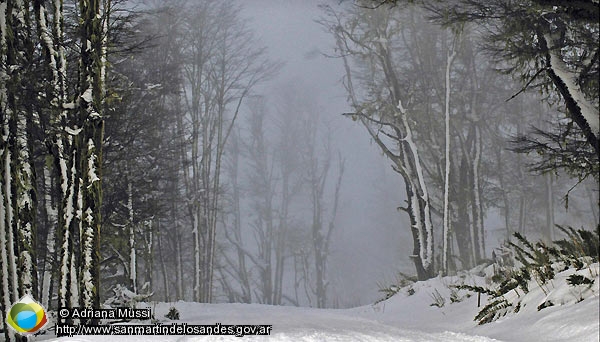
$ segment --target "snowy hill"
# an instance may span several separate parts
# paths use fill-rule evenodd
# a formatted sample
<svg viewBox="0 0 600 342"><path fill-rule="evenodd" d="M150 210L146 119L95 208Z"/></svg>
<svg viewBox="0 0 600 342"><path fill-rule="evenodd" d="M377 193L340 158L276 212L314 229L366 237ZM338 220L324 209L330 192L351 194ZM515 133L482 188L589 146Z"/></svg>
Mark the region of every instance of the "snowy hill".
<svg viewBox="0 0 600 342"><path fill-rule="evenodd" d="M452 290L449 285L464 283L484 285L485 277L471 275L437 278L415 283L400 290L395 296L378 304L343 310L302 308L253 304L204 304L184 302L170 303L161 303L151 306L155 316L164 324L178 323L197 324L269 324L274 326L270 336L244 336L244 341L404 341L468 341L472 342L507 341L562 341L579 342L598 341L599 327L598 262L582 271L596 275L594 285L583 290L568 285L565 280L574 271L570 270L556 274L554 281L543 290L533 284L529 293L520 297L522 308L518 314L510 312L504 317L489 324L479 325L472 320L478 312L476 295L467 296L467 292ZM241 341L237 336L110 336L111 341ZM52 341L106 341L106 336L60 337ZM175 306L180 314L180 320L172 321L163 318L171 306ZM537 307L550 298L555 301L555 305L538 311ZM481 297L481 306L485 305L487 298Z"/></svg>
<svg viewBox="0 0 600 342"><path fill-rule="evenodd" d="M557 274L550 284L543 287L547 294L532 280L529 293L520 297L522 308L518 314L510 312L504 317L488 324L478 325L473 319L478 312L476 294L466 298L467 291L455 292L462 301L451 304L449 299L453 291L447 286L464 283L476 285L485 285L485 277L472 276L436 278L404 288L396 295L388 300L373 306L367 306L348 310L361 317L370 318L385 324L421 331L435 332L452 331L473 335L485 336L504 341L557 341L586 342L599 340L599 293L598 262L579 272L595 278L592 288L569 286L566 281L567 277L575 272L571 269ZM435 297L436 292L446 301L443 307L427 306L437 301ZM555 305L538 311L538 306L550 299ZM481 297L482 308L487 302L485 296ZM409 296L409 291L415 293ZM583 296L583 301L577 302Z"/></svg>

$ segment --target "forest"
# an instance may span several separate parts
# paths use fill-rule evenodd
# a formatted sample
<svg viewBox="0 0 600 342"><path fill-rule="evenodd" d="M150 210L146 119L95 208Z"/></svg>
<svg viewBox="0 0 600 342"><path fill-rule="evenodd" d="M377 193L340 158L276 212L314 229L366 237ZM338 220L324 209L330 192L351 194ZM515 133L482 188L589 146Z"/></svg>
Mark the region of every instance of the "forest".
<svg viewBox="0 0 600 342"><path fill-rule="evenodd" d="M268 9L268 2L201 0L0 0L0 309L5 341L17 336L6 326L6 311L23 296L30 295L49 311L67 307L101 308L134 305L138 302L253 303L321 308L347 308L372 302L379 289L406 278L421 281L454 274L510 257L510 245L523 236L549 245L577 229L594 232L599 228L599 34L600 6L596 1L531 0L375 1L312 1L310 24L319 34L313 51L297 51L303 61L328 60L337 100L319 90L324 85L285 75L315 73L280 57L263 41L268 23L254 22L249 14ZM365 272L377 264L392 278ZM364 261L379 249L379 261ZM367 285L371 294L360 293Z"/></svg>

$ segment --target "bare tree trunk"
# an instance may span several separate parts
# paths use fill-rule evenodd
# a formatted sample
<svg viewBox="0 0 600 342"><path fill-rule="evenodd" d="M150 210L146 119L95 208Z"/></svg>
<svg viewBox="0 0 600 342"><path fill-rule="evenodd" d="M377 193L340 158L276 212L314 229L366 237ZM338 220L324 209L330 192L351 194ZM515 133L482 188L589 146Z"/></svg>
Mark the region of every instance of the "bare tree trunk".
<svg viewBox="0 0 600 342"><path fill-rule="evenodd" d="M178 224L175 228L176 240L176 289L177 289L176 294L176 300L185 300L185 288L183 285L183 257L181 251L183 247L182 245L181 236Z"/></svg>
<svg viewBox="0 0 600 342"><path fill-rule="evenodd" d="M276 233L275 252L275 265L274 288L274 296L273 303L277 305L282 305L283 287L283 278L285 262L285 248L288 226L288 214L290 201L289 184L290 173L286 165L282 165L282 184L281 203L279 219L279 225Z"/></svg>
<svg viewBox="0 0 600 342"><path fill-rule="evenodd" d="M519 199L519 210L518 225L518 229L517 231L522 234L526 233L525 232L525 195L521 192Z"/></svg>
<svg viewBox="0 0 600 342"><path fill-rule="evenodd" d="M456 198L459 199L456 204L457 216L457 220L453 229L456 239L459 253L463 269L469 269L474 266L474 262L470 229L471 225L468 211L469 209L469 205L468 200L470 196L469 174L470 172L466 153L466 148L463 148L463 153L458 167L456 173L458 178L458 182Z"/></svg>
<svg viewBox="0 0 600 342"><path fill-rule="evenodd" d="M165 292L164 301L167 302L171 302L170 291L170 286L169 288L170 281L164 256L162 241L162 236L160 228L160 221L157 221L156 226L157 224L157 232L156 230L157 238L159 258L159 261L161 265L161 269L163 280L164 294Z"/></svg>
<svg viewBox="0 0 600 342"><path fill-rule="evenodd" d="M257 266L260 270L262 303L273 304L274 295L273 282L273 260L272 256L274 241L274 227L273 202L274 192L272 186L272 167L268 157L268 151L265 143L264 120L266 114L266 110L263 103L259 103L252 111L252 116L250 124L251 138L248 148L252 161L253 173L252 177L254 185L257 189L254 195L256 198L255 210L257 211L257 221L255 229L259 238L258 261Z"/></svg>
<svg viewBox="0 0 600 342"><path fill-rule="evenodd" d="M129 275L130 287L133 292L137 294L137 258L135 238L135 225L134 221L133 198L133 192L132 183L130 179L128 179L127 186L127 199L128 221L128 237L129 259Z"/></svg>
<svg viewBox="0 0 600 342"><path fill-rule="evenodd" d="M231 148L232 157L231 170L230 170L232 182L232 199L234 220L233 225L234 235L237 258L238 263L237 268L237 273L241 288L241 301L245 303L251 303L252 298L249 278L246 265L246 256L242 246L241 216L240 199L240 193L238 181L240 146L239 138L238 134L233 134Z"/></svg>
<svg viewBox="0 0 600 342"><path fill-rule="evenodd" d="M554 209L553 184L553 178L551 173L548 173L544 176L546 177L546 194L547 198L546 225L546 229L544 233L545 238L546 242L550 244L551 242L555 240L554 228L555 224L554 221Z"/></svg>
<svg viewBox="0 0 600 342"><path fill-rule="evenodd" d="M35 176L31 158L32 152L31 137L32 133L34 109L31 99L35 98L32 82L33 55L34 49L31 34L32 28L28 2L2 2L2 38L1 47L3 56L2 75L2 100L1 117L4 133L2 148L5 152L5 160L4 191L6 223L5 230L9 231L7 236L9 269L12 285L12 296L16 298L26 294L33 295L37 288L37 281L35 235L35 210L34 195ZM20 269L18 278L13 269L13 263L17 263Z"/></svg>
<svg viewBox="0 0 600 342"><path fill-rule="evenodd" d="M562 58L560 49L562 37L565 33L557 28L553 34L537 34L539 43L545 55L546 72L565 102L570 117L579 127L586 138L588 143L595 151L597 155L600 155L600 120L598 116L598 110L593 103L589 101L579 85L579 75L571 71Z"/></svg>
<svg viewBox="0 0 600 342"><path fill-rule="evenodd" d="M313 123L306 124L306 131L303 139L307 143L305 155L308 180L308 185L310 188L312 212L311 239L314 256L315 287L313 292L315 293L317 308L326 308L328 300L328 291L327 268L331 238L335 225L342 179L344 170L344 162L339 155L338 175L335 186L335 191L333 197L333 205L328 224L325 221L326 210L324 204L324 196L330 175L331 163L331 135L327 134L326 138L324 155L323 159L319 158L320 153L317 148L319 146L317 126ZM309 121L316 121L314 118Z"/></svg>
<svg viewBox="0 0 600 342"><path fill-rule="evenodd" d="M153 218L151 218L145 222L146 229L143 233L143 235L145 246L145 267L144 290L146 294L153 292L153 282L154 260L154 237Z"/></svg>
<svg viewBox="0 0 600 342"><path fill-rule="evenodd" d="M376 52L379 58L390 88L394 109L393 113L381 114L380 120L361 112L353 113L367 129L368 133L382 150L385 155L393 161L395 171L401 174L405 183L408 205L404 210L408 213L411 224L411 230L413 234L414 248L411 257L415 265L419 279L423 280L430 278L434 275L434 257L433 252L434 242L431 218L429 197L417 147L412 138L412 131L407 120L407 110L403 107L401 99L401 87L393 65L389 50L380 43ZM394 153L381 139L379 132L375 131L371 125L379 125L382 123L389 128L396 136L398 147L398 154ZM354 108L360 111L362 108L354 92L352 81L352 73L346 55L342 55L346 73L346 87L348 91ZM347 51L347 46L343 42L346 38L347 32L337 38L337 44L340 51Z"/></svg>
<svg viewBox="0 0 600 342"><path fill-rule="evenodd" d="M299 307L299 290L301 283L301 279L302 279L301 275L299 277L300 271L298 266L301 262L298 253L294 253L293 259L294 261L294 298L293 302L295 302L297 307L298 305Z"/></svg>
<svg viewBox="0 0 600 342"><path fill-rule="evenodd" d="M453 61L456 56L456 50L454 46L447 53L447 60L445 78L445 167L444 190L443 225L442 258L442 274L447 275L449 270L448 267L448 261L450 256L449 252L450 236L450 211L449 194L450 172L450 104L451 82L451 69Z"/></svg>
<svg viewBox="0 0 600 342"><path fill-rule="evenodd" d="M37 291L37 271L36 248L35 243L36 239L35 214L36 211L34 199L35 195L35 179L33 162L31 158L32 152L32 147L30 139L30 134L33 130L32 117L33 113L26 108L27 112L21 112L17 124L17 129L20 135L16 138L18 151L17 156L18 167L16 171L17 190L15 195L18 199L17 204L17 225L19 250L20 280L20 296L25 295L34 295Z"/></svg>
<svg viewBox="0 0 600 342"><path fill-rule="evenodd" d="M14 233L12 227L12 212L13 208L12 204L11 165L11 155L8 146L8 139L9 134L7 118L3 114L2 121L2 133L0 137L2 140L2 154L0 163L1 169L1 173L0 178L2 187L0 191L0 252L2 296L2 321L4 334L6 341L13 341L16 334L7 326L5 313L13 304L18 299L17 268L17 259L14 248ZM0 10L6 10L5 3L0 3ZM4 90L0 97L6 96ZM6 99L0 98L1 101Z"/></svg>
<svg viewBox="0 0 600 342"><path fill-rule="evenodd" d="M181 227L178 219L179 207L176 201L172 201L170 210L171 216L171 220L174 224L173 229L174 231L173 238L175 270L175 300L185 300L185 289L183 283L183 265ZM176 119L176 136L179 140L179 143L181 147L178 157L177 164L181 165L183 169L183 178L186 192L188 185L188 172L185 163L185 156L183 148L183 135L182 118L179 114ZM176 179L173 183L173 188L178 189L178 182ZM177 107L181 101L177 98L175 102ZM179 113L178 109L175 113Z"/></svg>
<svg viewBox="0 0 600 342"><path fill-rule="evenodd" d="M102 19L103 15L108 15L108 8L105 13L101 13L101 0L80 0L79 6L81 19L81 46L79 84L80 88L79 98L80 118L83 129L83 134L80 143L83 148L80 167L82 180L81 189L82 205L81 256L80 284L82 305L87 308L98 308L100 304L99 289L100 282L99 267L102 188L101 184L102 174L102 151L104 128L103 114L104 89L103 78L105 74L103 62L104 45L105 43Z"/></svg>
<svg viewBox="0 0 600 342"><path fill-rule="evenodd" d="M479 262L486 257L485 252L485 243L483 219L483 205L481 199L481 195L480 174L479 170L481 161L481 143L482 145L480 130L476 122L474 129L474 151L472 175L473 181L472 185L473 197L473 222L475 229L477 238L475 242L477 245L477 262Z"/></svg>
<svg viewBox="0 0 600 342"><path fill-rule="evenodd" d="M81 217L75 214L81 210L79 198L79 152L73 143L81 131L77 126L71 127L72 121L67 110L66 79L66 73L67 67L65 50L63 44L63 9L61 0L53 0L53 14L52 37L48 23L48 17L44 2L36 0L34 6L38 29L48 65L50 69L52 87L49 92L50 103L54 105L49 125L57 125L61 129L58 133L48 132L48 135L52 137L52 152L54 156L54 161L59 177L61 195L58 207L58 228L56 232L56 241L60 248L57 259L59 263L59 284L58 289L60 307L79 305L79 289L77 285L77 271L75 267L75 249L76 228L80 225ZM49 245L53 244L55 237L48 233ZM44 290L44 295L49 290Z"/></svg>
<svg viewBox="0 0 600 342"><path fill-rule="evenodd" d="M526 198L525 190L520 188L519 195L518 214L517 231L521 234L525 234L525 224ZM517 156L517 162L518 166L517 175L522 185L523 181L523 173L521 156L519 153ZM520 124L518 130L520 135Z"/></svg>
<svg viewBox="0 0 600 342"><path fill-rule="evenodd" d="M12 9L6 1L2 0L0 3L0 22L4 24L0 28L0 80L0 124L0 287L1 300L0 303L0 316L4 338L7 341L13 341L15 336L14 332L9 328L6 319L5 314L14 302L13 293L18 290L14 282L17 278L13 278L16 273L16 258L14 254L13 246L9 244L9 240L12 240L12 224L9 219L12 209L10 195L11 172L10 167L11 161L11 157L9 145L9 126L8 94L7 83L4 81L9 79L7 67L7 54L8 50L7 39L9 39L7 32L8 26L11 21L11 15Z"/></svg>
<svg viewBox="0 0 600 342"><path fill-rule="evenodd" d="M46 217L48 228L46 239L46 254L42 276L43 281L42 282L41 291L42 305L49 310L50 299L52 294L52 284L53 274L56 268L54 267L55 255L55 229L57 222L57 211L52 202L52 177L50 169L51 166L45 163L43 171L44 173L44 197Z"/></svg>
<svg viewBox="0 0 600 342"><path fill-rule="evenodd" d="M598 208L600 208L600 204L598 200L594 198L594 195L592 190L588 187L586 187L586 194L588 198L593 219L594 219L594 226L598 226L599 224L599 217Z"/></svg>
<svg viewBox="0 0 600 342"><path fill-rule="evenodd" d="M72 264L74 252L74 238L75 228L79 219L75 214L77 207L76 182L77 178L76 173L76 153L75 149L72 153L65 154L63 149L62 140L57 140L57 155L61 178L61 184L62 196L59 209L59 234L57 235L58 245L60 245L60 259L58 301L59 307L68 307L72 305L79 305L78 301L72 299L79 298L78 293L78 286L72 283L72 276L77 276L76 270ZM68 141L70 146L71 141Z"/></svg>
<svg viewBox="0 0 600 342"><path fill-rule="evenodd" d="M498 148L499 149L495 149L496 153L496 161L499 184L499 188L500 188L502 192L502 196L504 211L504 220L506 232L506 241L509 241L512 233L511 234L510 213L510 204L507 187L505 185L503 167L504 162L502 158L502 149Z"/></svg>

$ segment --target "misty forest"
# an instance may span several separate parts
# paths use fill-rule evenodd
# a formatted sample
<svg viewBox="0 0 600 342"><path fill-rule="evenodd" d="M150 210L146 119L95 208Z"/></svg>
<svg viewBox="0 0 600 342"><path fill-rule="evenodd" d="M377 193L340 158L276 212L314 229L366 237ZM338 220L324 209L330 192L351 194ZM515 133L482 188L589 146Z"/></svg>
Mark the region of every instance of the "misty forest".
<svg viewBox="0 0 600 342"><path fill-rule="evenodd" d="M317 1L119 0L0 0L0 311L2 339L22 340L6 323L7 312L22 296L29 295L51 313L66 307L100 308L150 305L156 322L189 321L274 324L273 332L300 339L304 327L313 328L314 340L398 340L407 328L426 334L415 340L480 341L467 335L488 336L502 340L530 340L539 329L557 341L590 341L598 337L599 119L599 2L592 0ZM569 315L569 335L557 335L552 324ZM28 340L55 338L51 329ZM90 318L69 323L114 324ZM484 324L502 318L503 328ZM358 319L380 324L375 329Z"/></svg>

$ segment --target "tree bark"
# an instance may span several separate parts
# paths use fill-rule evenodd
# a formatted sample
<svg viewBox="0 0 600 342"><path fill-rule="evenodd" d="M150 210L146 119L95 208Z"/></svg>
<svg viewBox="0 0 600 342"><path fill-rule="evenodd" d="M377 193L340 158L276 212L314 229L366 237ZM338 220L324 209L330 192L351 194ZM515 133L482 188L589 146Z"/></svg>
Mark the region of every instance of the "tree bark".
<svg viewBox="0 0 600 342"><path fill-rule="evenodd" d="M84 308L100 308L99 291L100 279L99 270L102 188L101 184L102 174L102 151L104 127L103 115L104 75L103 55L105 42L102 15L108 15L108 9L104 9L107 13L101 13L101 0L80 0L79 4L80 14L81 46L79 80L79 96L80 120L83 130L80 142L82 148L82 152L80 168L81 172L82 230L80 247L82 260L80 270L81 303Z"/></svg>

